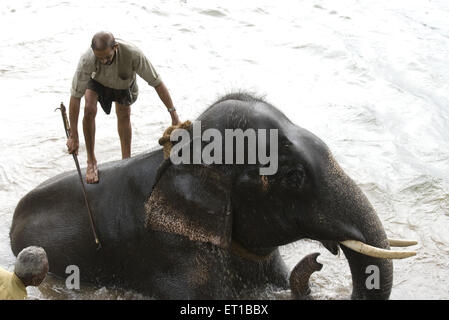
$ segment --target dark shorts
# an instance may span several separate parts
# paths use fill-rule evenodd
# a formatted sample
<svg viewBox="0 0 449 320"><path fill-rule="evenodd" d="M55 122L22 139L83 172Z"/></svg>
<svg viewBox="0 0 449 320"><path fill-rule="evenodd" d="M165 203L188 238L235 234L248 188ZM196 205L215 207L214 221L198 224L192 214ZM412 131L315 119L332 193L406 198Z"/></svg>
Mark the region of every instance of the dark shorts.
<svg viewBox="0 0 449 320"><path fill-rule="evenodd" d="M113 100L114 101L122 105L128 106L134 103L137 99L137 95L133 95L130 89L114 89L104 86L98 82L93 79L90 79L87 84L87 88L94 91L98 94L98 101L106 114L110 114Z"/></svg>

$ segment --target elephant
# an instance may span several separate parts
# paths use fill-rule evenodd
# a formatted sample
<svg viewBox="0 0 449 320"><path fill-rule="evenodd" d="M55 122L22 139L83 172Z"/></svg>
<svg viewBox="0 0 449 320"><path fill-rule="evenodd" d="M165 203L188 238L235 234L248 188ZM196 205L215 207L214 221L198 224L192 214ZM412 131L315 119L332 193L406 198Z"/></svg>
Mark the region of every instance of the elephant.
<svg viewBox="0 0 449 320"><path fill-rule="evenodd" d="M291 293L293 299L300 300L306 300L311 299L310 295L311 291L309 285L309 281L310 277L313 273L322 269L323 265L317 261L317 257L321 254L319 253L314 253L308 255L298 262L290 274L289 280Z"/></svg>
<svg viewBox="0 0 449 320"><path fill-rule="evenodd" d="M347 258L352 276L352 299L388 299L392 290L393 272L392 257L382 258L381 253L390 253L390 244L379 218L364 193L337 163L327 145L311 132L294 124L278 109L260 97L244 92L226 94L207 108L197 119L201 124L201 129L214 128L223 134L226 129L276 129L278 133L278 166L276 174L260 175L261 163L184 163L174 164L159 148L127 159L100 164L100 183L85 186L102 248L98 250L93 239L82 192L76 171L65 172L47 180L23 197L15 209L10 232L11 248L15 256L22 248L32 245L42 246L47 252L51 273L64 278L67 265L77 265L83 282L129 288L158 299L238 299L251 297L270 288L289 289L289 272L279 252L279 247L305 238L319 241L336 256L340 247ZM366 288L366 268L372 265L379 267L380 287ZM358 251L344 244L351 241L374 250L375 254ZM271 140L266 140L266 148L270 149Z"/></svg>

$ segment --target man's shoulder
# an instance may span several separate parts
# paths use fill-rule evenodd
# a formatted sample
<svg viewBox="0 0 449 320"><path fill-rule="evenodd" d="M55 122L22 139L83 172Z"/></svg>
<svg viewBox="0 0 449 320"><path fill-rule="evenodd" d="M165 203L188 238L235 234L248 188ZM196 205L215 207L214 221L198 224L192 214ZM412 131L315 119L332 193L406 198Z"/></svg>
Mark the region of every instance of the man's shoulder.
<svg viewBox="0 0 449 320"><path fill-rule="evenodd" d="M131 58L135 58L140 57L144 55L141 49L140 49L134 44L129 42L122 39L117 38L116 40L119 45L120 50L124 51L127 55L133 57Z"/></svg>
<svg viewBox="0 0 449 320"><path fill-rule="evenodd" d="M13 273L6 270L1 267L0 268L0 287L1 289L5 289L5 286L11 281Z"/></svg>
<svg viewBox="0 0 449 320"><path fill-rule="evenodd" d="M0 300L22 300L27 298L27 293L26 288L18 277L14 275L14 273L6 270L0 267ZM20 281L20 283L17 282Z"/></svg>
<svg viewBox="0 0 449 320"><path fill-rule="evenodd" d="M124 47L130 50L139 50L139 48L134 44L128 41L124 40L120 38L116 38L116 41L119 45L120 46Z"/></svg>
<svg viewBox="0 0 449 320"><path fill-rule="evenodd" d="M8 271L5 269L1 267L0 268L0 280L4 278L9 278L11 277L13 273Z"/></svg>
<svg viewBox="0 0 449 320"><path fill-rule="evenodd" d="M79 66L83 68L84 69L88 69L95 68L95 61L96 59L94 54L91 48L88 48L81 56L79 62Z"/></svg>

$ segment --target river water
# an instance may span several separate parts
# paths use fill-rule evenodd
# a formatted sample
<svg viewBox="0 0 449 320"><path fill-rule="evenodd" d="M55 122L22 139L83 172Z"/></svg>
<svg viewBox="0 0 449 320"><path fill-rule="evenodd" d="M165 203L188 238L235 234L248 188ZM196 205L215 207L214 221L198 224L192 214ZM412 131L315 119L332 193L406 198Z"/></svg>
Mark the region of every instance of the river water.
<svg viewBox="0 0 449 320"><path fill-rule="evenodd" d="M211 103L223 94L242 89L262 95L281 110L295 123L310 130L326 142L343 168L363 190L377 210L389 237L416 239L418 256L394 263L395 273L391 299L449 299L449 76L449 3L445 1L319 1L191 1L154 1L143 4L130 1L46 1L2 0L0 6L0 83L2 97L0 120L0 266L12 270L14 262L8 235L14 209L21 197L43 181L61 172L74 169L73 158L66 154L65 139L59 112L54 112L61 101L68 105L71 80L80 56L89 46L92 35L98 30L110 30L116 36L136 44L145 52L168 86L181 120L194 119ZM351 276L344 255L334 257L318 243L304 240L282 247L281 251L290 269L306 254L317 251L325 268L312 276L312 295L318 299L346 299L351 291ZM132 108L133 141L132 154L136 155L156 146L160 134L170 123L170 118L153 89L139 78L140 96ZM29 296L39 299L150 299L132 291L83 285L79 291L66 290L64 281L50 276L40 288L28 288ZM121 158L115 115L106 116L100 109L97 116L96 154L99 163ZM266 297L274 299L288 298L288 292L267 292ZM80 162L85 166L86 156L83 138L80 136Z"/></svg>

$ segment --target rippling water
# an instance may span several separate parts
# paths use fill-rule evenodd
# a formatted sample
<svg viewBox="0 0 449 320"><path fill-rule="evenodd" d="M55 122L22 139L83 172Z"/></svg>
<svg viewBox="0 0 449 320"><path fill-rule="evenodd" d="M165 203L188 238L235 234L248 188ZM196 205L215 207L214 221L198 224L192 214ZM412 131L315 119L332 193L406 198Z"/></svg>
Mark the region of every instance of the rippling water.
<svg viewBox="0 0 449 320"><path fill-rule="evenodd" d="M418 239L417 256L403 261L396 261L392 299L449 299L449 98L449 29L448 24L449 4L445 1L311 1L233 1L162 1L144 5L130 1L49 1L43 2L2 0L0 7L0 82L2 97L0 120L0 266L12 269L14 261L8 235L14 209L21 197L44 180L64 171L73 169L73 159L65 153L65 140L59 112L53 112L62 100L68 105L70 85L79 57L87 48L94 32L109 29L116 36L136 44L145 52L162 76L169 89L182 120L193 119L219 96L237 89L243 89L262 94L297 124L315 133L326 142L343 168L365 192L376 209L390 238ZM351 276L344 256L334 257L320 245L311 241L301 241L282 248L282 253L290 269L306 254L319 250L324 269L312 277L312 293L319 299L345 299L351 292ZM160 134L170 123L169 117L153 89L139 79L140 97L132 109L133 139L133 156L156 146ZM149 299L131 291L85 286L78 292L65 289L63 281L50 277L39 289L28 289L31 297L43 299ZM115 115L107 116L100 110L97 116L96 155L100 163L121 158ZM288 298L288 292L266 293L269 298ZM86 156L82 137L79 160L85 164Z"/></svg>

